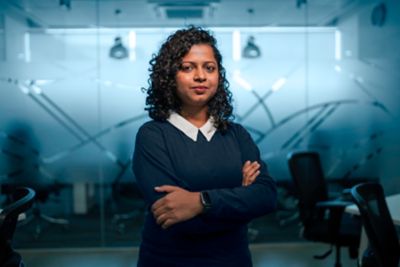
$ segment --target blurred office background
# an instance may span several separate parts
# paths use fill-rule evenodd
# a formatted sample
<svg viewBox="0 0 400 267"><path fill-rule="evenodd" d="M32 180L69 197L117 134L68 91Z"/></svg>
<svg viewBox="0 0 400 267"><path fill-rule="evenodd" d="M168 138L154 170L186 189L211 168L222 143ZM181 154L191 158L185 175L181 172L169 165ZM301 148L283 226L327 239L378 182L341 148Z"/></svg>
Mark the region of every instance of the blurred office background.
<svg viewBox="0 0 400 267"><path fill-rule="evenodd" d="M215 33L233 93L236 120L250 131L280 188L280 210L275 214L258 219L252 223L252 243L298 242L299 223L293 213L296 201L291 195L287 156L292 151L316 151L320 153L326 177L331 181L345 182L355 178L378 178L388 194L400 192L400 2L396 0L196 0L181 1L159 0L1 0L0 5L0 158L1 203L7 203L7 192L18 182L35 188L39 195L29 220L18 227L14 240L16 248L136 247L140 241L140 230L144 208L130 165L137 129L149 119L145 110L145 97L142 88L147 86L149 60L169 34L181 27L191 24L205 26ZM49 220L46 215L59 220Z"/></svg>

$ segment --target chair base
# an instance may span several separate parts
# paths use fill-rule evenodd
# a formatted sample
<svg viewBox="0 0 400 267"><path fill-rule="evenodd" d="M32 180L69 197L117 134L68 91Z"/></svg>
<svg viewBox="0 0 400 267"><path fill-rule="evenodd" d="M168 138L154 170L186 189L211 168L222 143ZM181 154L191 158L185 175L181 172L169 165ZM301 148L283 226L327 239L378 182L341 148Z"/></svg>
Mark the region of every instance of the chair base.
<svg viewBox="0 0 400 267"><path fill-rule="evenodd" d="M29 217L19 223L18 222L18 227L27 225L35 220L37 221L35 228L34 235L35 239L39 238L39 237L42 232L42 227L40 223L41 220L47 222L51 224L54 224L62 226L66 229L67 229L69 225L69 221L65 219L61 218L55 218L41 213L40 209L38 207L34 207L36 208L33 208L32 216Z"/></svg>
<svg viewBox="0 0 400 267"><path fill-rule="evenodd" d="M335 267L342 267L341 260L341 247L339 246L335 246ZM333 251L333 245L329 250L321 255L315 255L313 256L315 259L322 260L329 256Z"/></svg>

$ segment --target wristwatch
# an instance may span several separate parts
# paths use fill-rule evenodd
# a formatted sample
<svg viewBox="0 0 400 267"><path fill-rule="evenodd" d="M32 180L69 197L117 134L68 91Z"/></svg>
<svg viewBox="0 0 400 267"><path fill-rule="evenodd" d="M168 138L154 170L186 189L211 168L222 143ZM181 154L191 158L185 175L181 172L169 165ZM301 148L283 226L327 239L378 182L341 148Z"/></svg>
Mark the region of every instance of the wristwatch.
<svg viewBox="0 0 400 267"><path fill-rule="evenodd" d="M212 206L211 199L208 193L209 192L203 191L201 192L200 193L200 197L201 203L203 206L203 213L204 213L208 212L211 208Z"/></svg>

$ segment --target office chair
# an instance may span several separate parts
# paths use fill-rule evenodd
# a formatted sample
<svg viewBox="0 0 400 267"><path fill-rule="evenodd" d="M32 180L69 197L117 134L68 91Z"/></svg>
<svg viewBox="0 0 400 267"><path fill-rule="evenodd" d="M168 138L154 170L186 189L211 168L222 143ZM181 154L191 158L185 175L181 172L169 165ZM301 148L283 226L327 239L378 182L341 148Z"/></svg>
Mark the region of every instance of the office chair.
<svg viewBox="0 0 400 267"><path fill-rule="evenodd" d="M52 195L58 195L62 185L52 179L48 179L42 170L41 166L40 147L36 137L30 125L24 122L17 121L10 124L9 129L4 133L6 138L1 147L1 152L7 156L4 159L4 165L6 168L6 174L7 178L1 183L0 188L2 193L7 195L6 204L10 203L10 198L18 187L27 187L31 188L35 191L36 195L32 211L32 216L26 219L23 224L27 224L32 221L36 221L34 237L37 239L42 230L40 223L43 220L49 223L54 223L66 227L69 223L64 219L58 219L50 217L44 214L40 208L40 205L48 201Z"/></svg>
<svg viewBox="0 0 400 267"><path fill-rule="evenodd" d="M21 264L22 260L19 254L12 249L12 241L13 237L16 227L19 215L24 212L28 210L32 205L35 197L35 193L32 189L25 187L21 187L16 190L16 194L14 195L16 199L15 201L4 208L0 213L0 266L23 266Z"/></svg>
<svg viewBox="0 0 400 267"><path fill-rule="evenodd" d="M56 183L47 185L33 184L28 185L33 188L36 193L36 197L32 208L32 212L29 217L20 224L21 226L26 225L32 222L36 221L34 233L34 236L37 240L42 232L41 220L50 224L60 225L66 229L69 225L69 221L65 219L52 217L43 213L41 207L40 207L42 203L46 203L51 196L51 194L58 194L60 190L61 186Z"/></svg>
<svg viewBox="0 0 400 267"><path fill-rule="evenodd" d="M364 183L354 186L351 190L351 194L354 201L359 209L363 225L365 229L373 256L371 257L376 267L398 267L400 255L400 248L399 241L397 237L397 233L386 203L383 187L378 183ZM367 267L367 263L364 262L361 267Z"/></svg>
<svg viewBox="0 0 400 267"><path fill-rule="evenodd" d="M323 259L332 253L332 247L335 247L335 267L341 267L341 262L340 257L341 247L349 247L350 258L357 258L357 254L360 240L361 230L361 222L355 218L351 218L349 214L344 214L344 210L346 206L353 203L343 199L331 200L328 197L328 190L319 156L317 152L301 152L289 154L288 158L289 168L298 196L299 200L298 204L300 220L302 224L302 237L310 241L327 243L331 245L331 249L322 255L317 255L313 257L319 259Z"/></svg>

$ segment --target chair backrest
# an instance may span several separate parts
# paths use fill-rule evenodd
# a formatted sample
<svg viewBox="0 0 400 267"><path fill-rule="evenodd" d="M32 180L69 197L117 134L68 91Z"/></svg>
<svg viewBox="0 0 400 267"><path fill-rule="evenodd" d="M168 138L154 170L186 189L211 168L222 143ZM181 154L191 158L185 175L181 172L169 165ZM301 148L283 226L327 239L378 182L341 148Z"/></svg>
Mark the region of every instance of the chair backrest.
<svg viewBox="0 0 400 267"><path fill-rule="evenodd" d="M317 202L327 200L328 196L326 183L318 152L297 152L295 153L289 154L288 159L289 169L298 194L300 218L304 224L309 220L312 215L312 210L314 209Z"/></svg>
<svg viewBox="0 0 400 267"><path fill-rule="evenodd" d="M3 255L6 247L10 246L11 242L17 223L19 215L20 214L28 210L31 206L35 197L35 193L31 188L22 187L17 189L15 193L15 197L16 201L5 207L0 213L0 263L3 262L5 255Z"/></svg>
<svg viewBox="0 0 400 267"><path fill-rule="evenodd" d="M383 187L378 183L364 183L355 186L352 188L351 193L354 201L358 207L361 215L363 225L365 229L369 242L371 248L380 267L398 267L400 250L399 242L396 230L393 222L386 202Z"/></svg>

